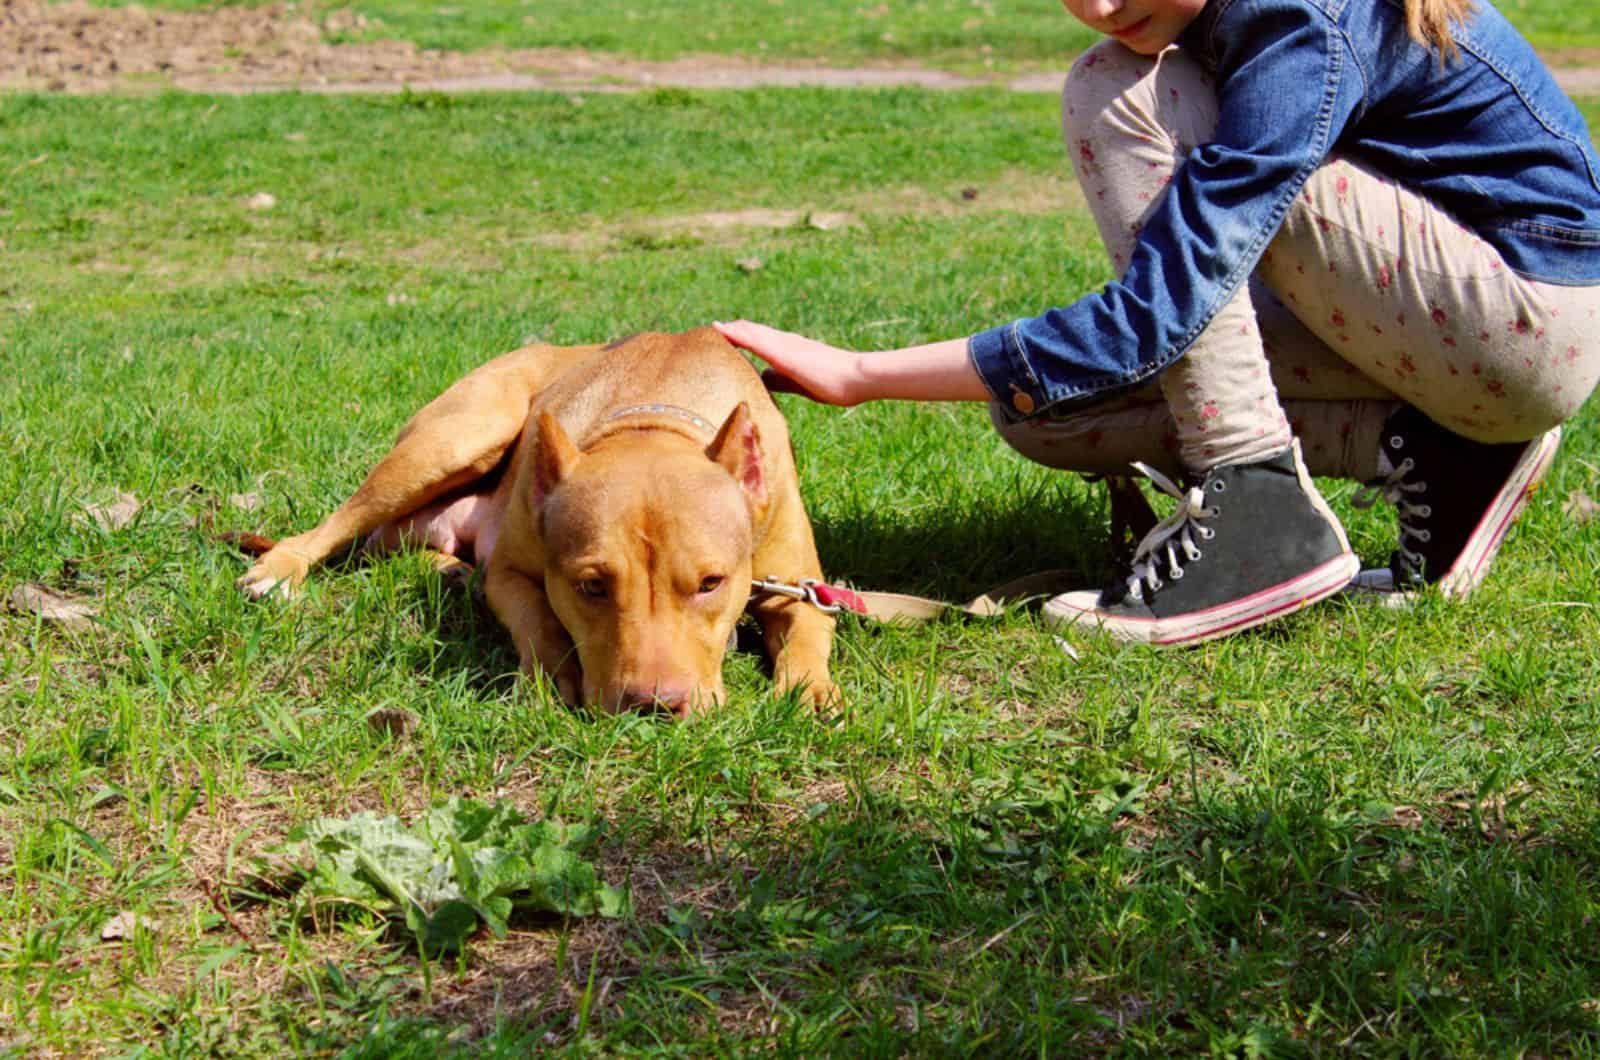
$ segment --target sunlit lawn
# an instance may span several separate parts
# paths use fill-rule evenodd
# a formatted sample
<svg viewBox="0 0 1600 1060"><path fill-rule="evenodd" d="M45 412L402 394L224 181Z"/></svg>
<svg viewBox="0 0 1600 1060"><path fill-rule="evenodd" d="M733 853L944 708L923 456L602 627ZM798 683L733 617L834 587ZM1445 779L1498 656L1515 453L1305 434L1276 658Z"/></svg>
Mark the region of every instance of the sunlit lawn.
<svg viewBox="0 0 1600 1060"><path fill-rule="evenodd" d="M844 623L835 662L849 710L826 720L772 695L755 654L730 657L728 709L692 726L573 713L514 677L515 657L483 607L411 558L335 565L292 606L248 604L232 588L242 562L211 530L303 528L349 492L407 415L471 365L533 337L568 344L743 314L864 348L958 335L1068 299L1108 273L1060 156L1049 98L988 93L672 92L626 96L0 98L0 592L35 583L98 607L99 621L77 631L15 611L0 616L0 1052L435 1055L442 1051L821 1055L1171 1053L1590 1054L1600 1049L1597 524L1563 516L1562 505L1600 491L1593 406L1574 423L1554 470L1479 595L1399 613L1334 602L1260 632L1176 655L1079 640L1074 661L1026 611L996 622L899 629ZM843 413L785 399L826 567L853 584L962 597L1012 575L1059 565L1098 580L1107 559L1099 488L1026 465L1003 448L978 408L870 406ZM461 960L423 962L404 935L360 915L307 921L291 898L251 880L252 862L309 819L379 808L408 818L457 793L604 828L599 867L633 902L623 919L516 919L506 940L479 935ZM1348 506L1349 486L1325 484L1367 560L1387 556L1393 523ZM123 491L141 506L127 526L106 529L84 510ZM369 724L375 710L416 719L399 737ZM117 913L143 917L129 939L100 939ZM748 209L755 224L724 228L711 217Z"/></svg>

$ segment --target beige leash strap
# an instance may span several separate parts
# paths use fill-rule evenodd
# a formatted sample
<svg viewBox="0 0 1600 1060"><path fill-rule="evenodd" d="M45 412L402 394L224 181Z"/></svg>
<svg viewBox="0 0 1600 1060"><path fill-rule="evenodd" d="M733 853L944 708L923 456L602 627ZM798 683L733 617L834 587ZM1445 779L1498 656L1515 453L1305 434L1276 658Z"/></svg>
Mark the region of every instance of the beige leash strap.
<svg viewBox="0 0 1600 1060"><path fill-rule="evenodd" d="M995 587L962 605L903 593L853 590L813 582L807 597L815 604L831 611L848 611L882 621L908 623L931 622L951 612L992 619L1006 610L1039 597L1050 597L1084 586L1063 569L1052 569L1018 578ZM1110 502L1113 544L1131 559L1136 546L1159 521L1135 478L1128 476L1105 476ZM758 590L770 585L757 582Z"/></svg>
<svg viewBox="0 0 1600 1060"><path fill-rule="evenodd" d="M984 618L998 617L1007 609L1038 597L1055 595L1072 587L1070 575L1065 570L1048 570L1019 578L990 589L962 605L908 594L876 591L849 590L860 605L841 608L881 621L911 624L934 621L945 615L955 613Z"/></svg>
<svg viewBox="0 0 1600 1060"><path fill-rule="evenodd" d="M934 621L950 613L986 618L997 617L1010 608L1040 597L1050 597L1069 590L1073 583L1065 570L1048 570L1016 579L991 589L964 604L956 604L907 594L865 591L849 591L860 606L844 608L888 624L910 625ZM1066 655L1075 660L1080 658L1078 650L1062 636L1055 636L1054 641Z"/></svg>

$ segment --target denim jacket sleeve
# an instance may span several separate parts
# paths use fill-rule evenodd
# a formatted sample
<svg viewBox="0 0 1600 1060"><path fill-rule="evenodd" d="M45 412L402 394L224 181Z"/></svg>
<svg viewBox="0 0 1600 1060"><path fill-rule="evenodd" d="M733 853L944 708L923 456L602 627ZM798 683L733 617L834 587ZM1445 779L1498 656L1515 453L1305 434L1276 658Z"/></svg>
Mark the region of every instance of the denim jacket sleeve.
<svg viewBox="0 0 1600 1060"><path fill-rule="evenodd" d="M1184 353L1248 277L1312 172L1321 164L1362 100L1362 76L1336 24L1315 5L1291 0L1216 0L1181 42L1218 73L1219 121L1213 140L1196 148L1177 171L1163 200L1145 222L1123 277L1069 305L971 336L970 359L993 396L1012 419L1035 415L1054 406L1079 407L1110 398L1143 382Z"/></svg>

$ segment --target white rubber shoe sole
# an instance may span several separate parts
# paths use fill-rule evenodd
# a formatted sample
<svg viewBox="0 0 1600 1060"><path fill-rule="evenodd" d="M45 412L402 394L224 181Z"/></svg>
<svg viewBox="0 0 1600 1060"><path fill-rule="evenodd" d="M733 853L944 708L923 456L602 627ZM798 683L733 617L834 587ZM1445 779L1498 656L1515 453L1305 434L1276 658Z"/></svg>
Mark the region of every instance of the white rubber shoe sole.
<svg viewBox="0 0 1600 1060"><path fill-rule="evenodd" d="M1100 593L1094 590L1065 593L1046 602L1042 609L1046 621L1057 628L1077 627L1091 631L1098 630L1120 640L1145 643L1159 647L1176 647L1196 644L1234 634L1297 611L1338 593L1350 585L1360 568L1359 557L1347 551L1290 580L1233 601L1203 610L1160 618L1143 618L1108 614L1098 609Z"/></svg>

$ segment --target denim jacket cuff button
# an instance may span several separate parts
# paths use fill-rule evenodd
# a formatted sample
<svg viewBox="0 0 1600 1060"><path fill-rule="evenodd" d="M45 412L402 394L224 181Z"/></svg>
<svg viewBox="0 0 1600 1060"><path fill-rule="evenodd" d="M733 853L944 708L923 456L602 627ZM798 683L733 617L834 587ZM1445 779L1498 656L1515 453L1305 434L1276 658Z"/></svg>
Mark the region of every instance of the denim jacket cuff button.
<svg viewBox="0 0 1600 1060"><path fill-rule="evenodd" d="M1027 393L1014 387L1010 402L1017 412L1026 417L1032 414L1035 409L1035 400Z"/></svg>

